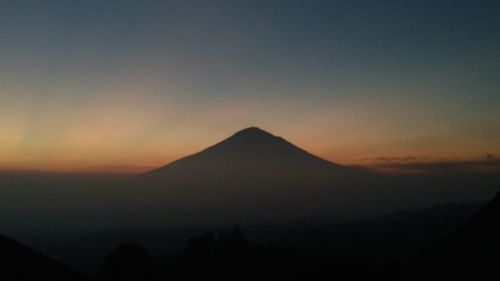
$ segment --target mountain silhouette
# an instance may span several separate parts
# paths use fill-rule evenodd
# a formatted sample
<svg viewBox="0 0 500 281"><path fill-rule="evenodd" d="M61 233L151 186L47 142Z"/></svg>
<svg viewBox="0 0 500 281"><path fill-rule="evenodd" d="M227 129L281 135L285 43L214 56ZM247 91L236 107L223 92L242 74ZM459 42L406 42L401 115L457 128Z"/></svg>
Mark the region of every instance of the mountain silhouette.
<svg viewBox="0 0 500 281"><path fill-rule="evenodd" d="M48 280L87 280L84 276L46 256L13 240L2 235L0 235L0 261L1 267L0 276L0 280L17 280L21 281Z"/></svg>
<svg viewBox="0 0 500 281"><path fill-rule="evenodd" d="M229 171L246 166L245 168L250 168L255 167L260 170L269 169L274 170L281 167L289 169L293 166L303 168L307 167L314 168L322 167L331 169L335 168L341 171L345 171L352 170L333 163L329 162L309 153L280 137L271 134L256 127L250 127L237 132L230 137L196 154L183 158L165 166L145 174L150 177L165 177L174 172L183 169L201 168L211 170Z"/></svg>
<svg viewBox="0 0 500 281"><path fill-rule="evenodd" d="M197 218L208 220L213 217L232 215L236 217L278 218L278 217L290 219L311 216L319 216L339 210L355 200L357 182L368 174L365 170L343 166L324 160L296 146L282 138L255 127L251 127L237 132L228 138L193 155L180 159L160 168L151 171L141 176L141 183L151 187L157 193L152 196L162 201L157 204L174 206L182 212L189 212L194 210Z"/></svg>

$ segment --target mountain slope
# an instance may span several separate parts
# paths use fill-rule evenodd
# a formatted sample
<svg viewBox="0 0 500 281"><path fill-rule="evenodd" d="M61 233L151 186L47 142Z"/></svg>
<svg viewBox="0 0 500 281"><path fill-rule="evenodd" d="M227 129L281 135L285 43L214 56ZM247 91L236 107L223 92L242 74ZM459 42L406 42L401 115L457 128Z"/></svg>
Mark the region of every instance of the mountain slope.
<svg viewBox="0 0 500 281"><path fill-rule="evenodd" d="M279 169L286 170L292 168L307 168L311 169L324 168L336 168L343 171L352 170L330 162L329 162L311 154L301 149L282 138L273 135L256 127L251 127L240 131L228 138L196 154L183 158L165 166L154 170L146 174L147 177L167 177L168 173L172 173L177 170L186 169L200 169L228 171L234 170L235 167L240 168L258 168L260 171L268 169L275 170Z"/></svg>
<svg viewBox="0 0 500 281"><path fill-rule="evenodd" d="M462 254L473 255L477 258L482 256L487 257L494 257L500 260L500 191L495 198L485 206L465 224L455 231L447 242L457 250L461 251Z"/></svg>
<svg viewBox="0 0 500 281"><path fill-rule="evenodd" d="M418 280L426 279L427 280L497 280L500 273L500 192L494 199L483 207L466 222L447 237L438 243L427 253L425 265L422 276Z"/></svg>
<svg viewBox="0 0 500 281"><path fill-rule="evenodd" d="M0 261L1 265L0 280L17 280L21 281L44 280L87 280L84 276L45 256L7 237L0 235Z"/></svg>
<svg viewBox="0 0 500 281"><path fill-rule="evenodd" d="M351 168L328 162L301 149L280 137L275 136L258 128L252 127L238 132L226 139L202 151L145 174L141 178L141 183L148 186L158 194L145 196L160 198L164 205L175 206L176 210L181 210L195 214L197 218L207 219L232 215L236 218L285 218L290 219L302 217L320 216L335 213L341 209L346 210L346 204L352 203L356 196L359 180L369 174L363 170Z"/></svg>

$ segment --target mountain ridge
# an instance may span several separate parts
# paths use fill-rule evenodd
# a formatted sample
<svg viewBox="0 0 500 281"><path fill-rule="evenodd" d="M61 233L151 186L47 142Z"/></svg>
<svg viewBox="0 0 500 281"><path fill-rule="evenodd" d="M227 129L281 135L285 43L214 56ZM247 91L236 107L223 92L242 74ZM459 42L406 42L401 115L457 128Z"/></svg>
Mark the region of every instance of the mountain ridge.
<svg viewBox="0 0 500 281"><path fill-rule="evenodd" d="M88 280L88 278L76 271L43 254L36 251L10 238L0 234L0 261L2 264L2 271L0 274L0 279L5 280L23 280L27 281L44 280Z"/></svg>
<svg viewBox="0 0 500 281"><path fill-rule="evenodd" d="M144 173L145 176L153 175L162 173L170 167L178 165L183 162L189 161L196 158L205 158L226 156L235 161L239 161L246 157L248 161L253 157L260 157L270 162L274 158L282 158L287 161L299 161L316 162L316 165L330 165L334 167L350 169L340 165L326 160L311 153L297 146L283 138L270 133L257 127L252 126L238 131L233 134L229 137L218 142L198 152L173 161L163 166ZM271 163L275 165L280 163Z"/></svg>
<svg viewBox="0 0 500 281"><path fill-rule="evenodd" d="M352 206L364 204L359 196L360 188L364 186L360 181L364 181L370 173L366 170L342 166L325 160L310 153L279 137L256 127L249 127L233 134L229 137L201 151L144 174L138 178L138 185L141 189L141 196L153 210L154 216L163 213L171 219L189 216L191 220L195 218L200 221L219 222L230 220L247 221L267 221L277 219L295 219L335 215L341 216L353 210ZM355 210L364 211L364 207Z"/></svg>

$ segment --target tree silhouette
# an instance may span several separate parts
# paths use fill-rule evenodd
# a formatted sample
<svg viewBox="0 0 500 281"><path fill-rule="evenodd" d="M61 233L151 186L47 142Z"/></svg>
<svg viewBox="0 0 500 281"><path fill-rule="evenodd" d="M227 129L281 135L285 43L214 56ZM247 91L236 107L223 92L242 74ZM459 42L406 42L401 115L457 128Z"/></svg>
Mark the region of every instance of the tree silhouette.
<svg viewBox="0 0 500 281"><path fill-rule="evenodd" d="M147 250L143 248L134 242L127 242L119 245L112 253L108 255L100 271L100 279L103 280L129 281L136 280L144 280L146 281L154 279L154 267Z"/></svg>

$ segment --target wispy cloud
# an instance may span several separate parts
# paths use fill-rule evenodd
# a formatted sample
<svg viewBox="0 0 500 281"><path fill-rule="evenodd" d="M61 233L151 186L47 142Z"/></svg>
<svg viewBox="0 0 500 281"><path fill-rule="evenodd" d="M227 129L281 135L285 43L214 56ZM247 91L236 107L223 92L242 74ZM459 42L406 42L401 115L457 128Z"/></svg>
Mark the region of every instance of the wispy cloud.
<svg viewBox="0 0 500 281"><path fill-rule="evenodd" d="M444 173L467 172L500 172L500 159L489 153L487 156L481 159L473 159L465 160L458 158L448 158L436 159L410 156L402 158L398 157L379 157L372 159L370 164L366 165L374 170L380 172L411 173Z"/></svg>

